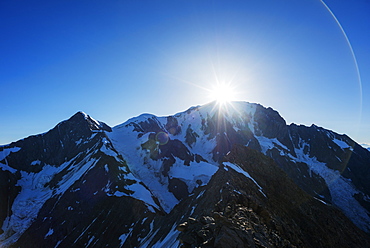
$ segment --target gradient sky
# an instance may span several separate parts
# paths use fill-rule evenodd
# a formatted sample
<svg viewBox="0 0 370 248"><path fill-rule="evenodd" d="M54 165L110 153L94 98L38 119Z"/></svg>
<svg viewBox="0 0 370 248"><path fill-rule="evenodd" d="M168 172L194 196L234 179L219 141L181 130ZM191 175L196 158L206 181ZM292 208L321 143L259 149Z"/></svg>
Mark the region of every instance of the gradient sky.
<svg viewBox="0 0 370 248"><path fill-rule="evenodd" d="M6 0L0 2L0 86L1 100L0 123L0 144L5 144L35 134L45 132L80 110L112 126L122 123L132 117L145 113L160 115L171 115L211 101L208 90L217 82L230 82L238 93L234 99L259 103L266 107L274 107L287 122L308 125L314 124L348 135L359 143L370 143L370 2L366 0L341 1L331 0L324 1L336 17L340 25L320 0L228 1L186 0L170 1L95 1L30 1ZM340 24L346 33L357 59L360 81L351 49L341 29Z"/></svg>

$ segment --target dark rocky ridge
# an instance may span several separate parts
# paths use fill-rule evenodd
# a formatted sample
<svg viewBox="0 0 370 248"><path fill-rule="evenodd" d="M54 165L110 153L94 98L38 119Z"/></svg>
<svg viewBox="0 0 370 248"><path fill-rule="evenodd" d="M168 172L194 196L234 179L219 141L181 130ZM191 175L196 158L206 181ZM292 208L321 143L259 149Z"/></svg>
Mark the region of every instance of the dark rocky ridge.
<svg viewBox="0 0 370 248"><path fill-rule="evenodd" d="M182 202L167 216L159 218L159 225L165 225L170 228L174 222L177 226L177 230L181 232L179 239L184 247L301 247L366 247L370 245L370 237L355 226L337 208L324 203L302 191L276 164L272 159L250 148L236 145L226 157L225 161L235 163L251 175L262 189L262 194L257 185L250 179L230 168L222 166L207 185L197 189L196 193ZM165 236L171 229L166 228L157 234L157 239L153 239L153 244ZM194 212L189 211L188 206L194 206ZM183 216L181 222L177 216Z"/></svg>

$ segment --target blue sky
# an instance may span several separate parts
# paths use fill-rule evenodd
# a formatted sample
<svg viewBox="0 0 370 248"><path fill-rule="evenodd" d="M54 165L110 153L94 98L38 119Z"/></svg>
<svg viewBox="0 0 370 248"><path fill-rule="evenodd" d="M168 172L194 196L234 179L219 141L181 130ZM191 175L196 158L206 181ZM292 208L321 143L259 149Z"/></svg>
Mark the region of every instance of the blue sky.
<svg viewBox="0 0 370 248"><path fill-rule="evenodd" d="M95 118L114 126L142 113L169 115L183 111L192 106L204 104L211 101L208 90L218 81L230 83L236 90L235 100L254 102L276 109L287 122L308 125L314 124L348 135L360 143L370 143L370 11L370 2L365 0L343 1L329 0L325 1L345 31L356 57L361 79L360 83L350 47L339 25L322 3L318 0L240 1L56 1L14 1L0 1L0 87L1 97L0 126L0 144L5 144L35 134L44 132L81 110Z"/></svg>

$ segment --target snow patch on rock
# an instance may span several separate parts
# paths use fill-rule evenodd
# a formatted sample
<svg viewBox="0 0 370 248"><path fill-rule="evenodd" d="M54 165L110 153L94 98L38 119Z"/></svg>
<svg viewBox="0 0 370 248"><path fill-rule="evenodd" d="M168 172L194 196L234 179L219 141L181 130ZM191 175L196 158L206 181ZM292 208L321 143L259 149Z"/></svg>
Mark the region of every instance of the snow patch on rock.
<svg viewBox="0 0 370 248"><path fill-rule="evenodd" d="M304 147L309 144L301 143L300 149L295 149L295 152L297 155L296 161L306 163L309 167L309 169L322 177L325 181L328 186L332 199L333 203L341 209L346 216L350 219L359 227L366 232L370 232L370 221L369 212L361 206L357 200L353 197L356 193L360 193L354 186L350 180L345 178L341 175L339 171L328 168L325 163L318 161L316 157L311 157L307 154L304 153Z"/></svg>

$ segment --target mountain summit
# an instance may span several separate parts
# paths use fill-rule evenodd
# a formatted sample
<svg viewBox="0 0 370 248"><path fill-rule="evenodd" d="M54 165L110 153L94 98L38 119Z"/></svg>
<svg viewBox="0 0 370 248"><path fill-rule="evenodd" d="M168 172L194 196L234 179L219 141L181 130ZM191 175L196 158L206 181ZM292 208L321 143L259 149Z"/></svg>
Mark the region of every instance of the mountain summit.
<svg viewBox="0 0 370 248"><path fill-rule="evenodd" d="M46 133L29 137L0 147L0 247L242 247L370 247L370 152L348 137L314 125L310 126L287 124L277 111L257 104L242 102L235 102L230 105L221 106L214 103L194 107L172 116L162 117L146 114L131 119L112 128L80 111Z"/></svg>

